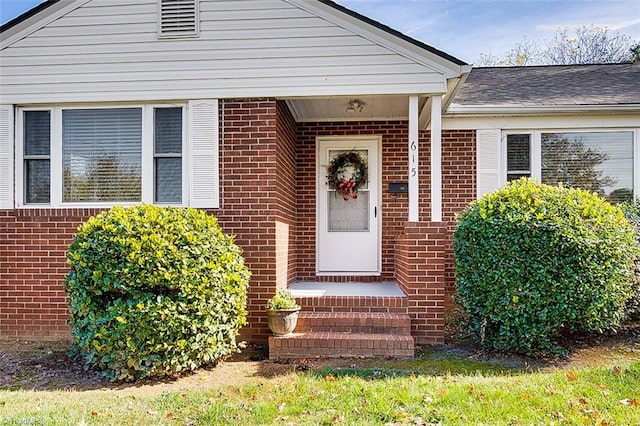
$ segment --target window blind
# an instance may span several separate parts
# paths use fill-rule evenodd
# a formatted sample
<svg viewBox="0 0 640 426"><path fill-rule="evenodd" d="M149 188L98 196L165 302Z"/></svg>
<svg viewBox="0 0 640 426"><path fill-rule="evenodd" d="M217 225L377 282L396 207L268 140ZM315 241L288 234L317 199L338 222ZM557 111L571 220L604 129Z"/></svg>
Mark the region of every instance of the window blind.
<svg viewBox="0 0 640 426"><path fill-rule="evenodd" d="M114 108L112 109L90 109L64 110L62 119L63 157L63 201L68 202L112 201L141 201L142 108Z"/></svg>

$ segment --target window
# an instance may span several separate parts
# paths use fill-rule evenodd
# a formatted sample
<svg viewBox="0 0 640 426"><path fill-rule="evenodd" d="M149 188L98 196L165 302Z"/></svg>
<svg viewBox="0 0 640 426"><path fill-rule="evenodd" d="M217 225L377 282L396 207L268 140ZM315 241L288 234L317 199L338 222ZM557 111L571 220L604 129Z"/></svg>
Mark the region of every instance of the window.
<svg viewBox="0 0 640 426"><path fill-rule="evenodd" d="M23 157L24 161L25 184L24 191L26 203L39 204L48 204L50 201L50 146L51 112L47 110L45 111L25 111L24 116L24 153Z"/></svg>
<svg viewBox="0 0 640 426"><path fill-rule="evenodd" d="M507 136L507 181L516 180L522 177L526 177L531 176L530 147L530 134L511 134Z"/></svg>
<svg viewBox="0 0 640 426"><path fill-rule="evenodd" d="M543 183L554 185L561 183L568 187L578 187L598 194L614 202L619 202L633 199L634 187L633 147L634 135L632 131L560 132L539 132L508 134L506 138L506 177L507 181L526 176L533 176Z"/></svg>
<svg viewBox="0 0 640 426"><path fill-rule="evenodd" d="M196 37L199 35L199 0L158 0L158 37L163 38Z"/></svg>
<svg viewBox="0 0 640 426"><path fill-rule="evenodd" d="M78 205L111 205L118 203L152 202L162 204L184 205L188 203L184 182L186 161L183 157L186 131L186 108L181 105L95 108L69 108L59 107L42 110L22 110L22 203L26 205L47 205L51 206ZM209 134L204 143L217 150L217 134ZM206 172L211 174L211 168L217 170L216 164L210 164ZM217 180L207 186L208 190L217 184ZM215 206L211 200L206 206Z"/></svg>
<svg viewBox="0 0 640 426"><path fill-rule="evenodd" d="M62 111L63 192L63 202L93 202L108 201L133 202L141 200L142 134L142 108L110 108L108 109L74 109Z"/></svg>
<svg viewBox="0 0 640 426"><path fill-rule="evenodd" d="M182 117L182 108L154 108L154 172L155 176L154 201L158 203L180 203L182 199L182 134L183 130Z"/></svg>

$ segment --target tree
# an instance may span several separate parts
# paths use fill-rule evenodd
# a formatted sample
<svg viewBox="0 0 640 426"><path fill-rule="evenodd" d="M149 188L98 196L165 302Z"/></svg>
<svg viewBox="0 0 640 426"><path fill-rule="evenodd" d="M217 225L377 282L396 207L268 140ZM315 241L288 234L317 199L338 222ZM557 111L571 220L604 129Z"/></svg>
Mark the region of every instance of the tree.
<svg viewBox="0 0 640 426"><path fill-rule="evenodd" d="M519 66L534 65L536 64L531 62L541 55L541 45L540 41L533 40L525 38L521 41L516 43L513 49L510 50L501 57L495 56L491 54L480 54L479 65L496 66Z"/></svg>
<svg viewBox="0 0 640 426"><path fill-rule="evenodd" d="M490 66L556 65L607 63L615 63L635 61L640 60L640 43L628 36L612 30L591 25L578 28L571 34L569 28L559 28L551 40L534 41L527 39L517 43L514 48L510 50L502 56L497 56L481 54L477 65Z"/></svg>
<svg viewBox="0 0 640 426"><path fill-rule="evenodd" d="M638 43L630 49L633 57L633 62L635 63L640 62L640 43Z"/></svg>
<svg viewBox="0 0 640 426"><path fill-rule="evenodd" d="M575 64L606 63L612 63L627 62L632 60L631 51L635 43L631 38L616 31L611 31L607 28L589 27L584 26L575 30L575 38L570 37L567 29L557 31L554 38L547 47L544 53L545 62L562 65Z"/></svg>

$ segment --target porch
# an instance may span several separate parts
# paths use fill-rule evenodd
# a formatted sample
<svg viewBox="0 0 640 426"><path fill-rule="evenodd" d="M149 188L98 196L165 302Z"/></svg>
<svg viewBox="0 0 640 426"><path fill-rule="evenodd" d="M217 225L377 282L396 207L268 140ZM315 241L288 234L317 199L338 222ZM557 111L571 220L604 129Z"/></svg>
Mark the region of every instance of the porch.
<svg viewBox="0 0 640 426"><path fill-rule="evenodd" d="M249 291L249 326L242 330L241 340L302 347L301 340L270 339L264 305L277 289L291 287L304 310L297 331L348 333L352 338L337 350L323 350L334 354L364 356L345 346L358 344L361 350L375 343L357 342L354 335L363 333L361 322L386 323L385 314L402 315L400 329L408 329L409 343L401 345L401 353L386 352L387 356L406 356L415 344L439 344L444 342L444 315L452 281L451 238L456 213L471 201L475 194L475 133L461 130L440 132L440 167L434 166L434 129L418 129L419 108L414 111L410 120L400 114L393 118L352 117L348 120L332 121L324 117L302 119L292 113L291 102L280 100L220 101L224 125L221 134L221 154L223 169L235 171L225 174L222 188L223 208L215 212L226 232L234 234L253 274ZM362 229L346 232L340 223L337 231L322 229L330 216L322 192L327 192L327 153L351 152L361 141L375 139L377 143L359 151L369 160L369 184L361 191L369 191L369 205ZM376 230L378 235L370 245L356 242L364 230ZM415 170L417 179L412 183L409 177L409 156L419 165ZM355 199L345 200L328 193L340 207L355 205ZM408 192L393 192L391 184L407 182ZM322 239L340 237L333 246L323 251ZM374 267L365 268L359 259L372 248L368 262ZM411 146L413 128L417 134L415 152ZM415 102L425 110L430 113L429 103ZM384 334L374 327L364 334ZM305 347L330 344L309 341ZM331 336L334 347L342 336ZM333 145L322 149L321 143L327 140ZM264 134L264 138L254 138L253 134ZM358 201L367 199L359 193ZM308 349L298 354L310 355ZM405 334L395 331L391 335Z"/></svg>

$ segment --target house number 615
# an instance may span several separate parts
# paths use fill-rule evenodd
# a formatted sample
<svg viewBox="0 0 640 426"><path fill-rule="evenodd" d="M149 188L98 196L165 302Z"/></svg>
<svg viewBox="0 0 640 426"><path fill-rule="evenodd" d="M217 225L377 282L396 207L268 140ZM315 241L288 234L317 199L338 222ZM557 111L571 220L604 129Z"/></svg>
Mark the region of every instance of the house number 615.
<svg viewBox="0 0 640 426"><path fill-rule="evenodd" d="M411 177L415 177L417 174L417 165L416 158L417 146L416 141L412 141L410 145L411 155Z"/></svg>

